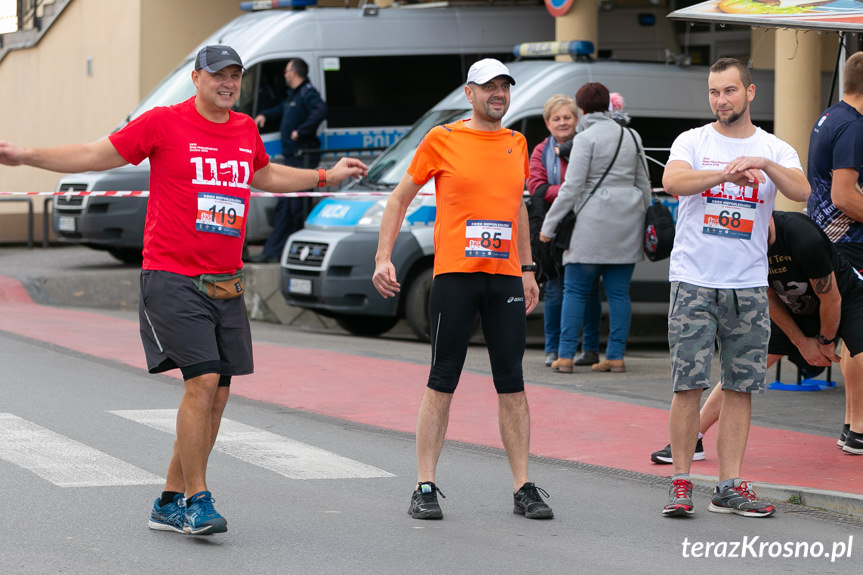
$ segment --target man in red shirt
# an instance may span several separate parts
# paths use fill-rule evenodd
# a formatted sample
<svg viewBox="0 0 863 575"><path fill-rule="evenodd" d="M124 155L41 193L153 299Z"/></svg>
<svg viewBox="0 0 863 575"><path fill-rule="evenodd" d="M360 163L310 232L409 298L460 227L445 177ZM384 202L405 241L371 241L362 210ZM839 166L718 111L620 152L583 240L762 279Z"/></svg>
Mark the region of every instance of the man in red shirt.
<svg viewBox="0 0 863 575"><path fill-rule="evenodd" d="M151 159L150 193L145 227L139 310L142 340L151 374L179 367L186 383L177 418L177 435L163 494L155 500L148 525L152 529L207 535L227 531L227 522L215 509L206 482L207 460L217 435L232 376L253 373L251 335L243 297L241 257L250 186L276 193L294 192L367 174L367 167L357 159L343 158L331 169L305 170L270 163L253 119L231 111L239 97L243 68L240 56L229 46L211 45L200 49L192 76L197 95L182 103L150 110L111 136L93 143L46 148L22 148L0 141L0 165L26 165L64 173L106 170Z"/></svg>

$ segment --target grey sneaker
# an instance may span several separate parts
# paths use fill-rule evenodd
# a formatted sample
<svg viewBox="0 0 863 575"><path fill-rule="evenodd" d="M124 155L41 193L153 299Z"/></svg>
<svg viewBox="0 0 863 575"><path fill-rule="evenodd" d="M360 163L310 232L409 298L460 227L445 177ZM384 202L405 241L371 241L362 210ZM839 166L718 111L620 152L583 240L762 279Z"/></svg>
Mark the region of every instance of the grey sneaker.
<svg viewBox="0 0 863 575"><path fill-rule="evenodd" d="M558 354L555 352L550 352L546 354L545 359L545 366L550 367L554 361L558 359Z"/></svg>
<svg viewBox="0 0 863 575"><path fill-rule="evenodd" d="M443 519L443 514L437 499L437 493L440 493L445 499L445 496L433 482L422 482L412 494L410 506L408 512L413 518L420 519Z"/></svg>
<svg viewBox="0 0 863 575"><path fill-rule="evenodd" d="M550 519L554 517L552 509L542 500L542 496L549 497L548 493L531 482L526 482L514 495L514 506L513 513L523 515L527 518L532 519Z"/></svg>
<svg viewBox="0 0 863 575"><path fill-rule="evenodd" d="M732 513L747 517L768 517L774 514L776 510L774 506L762 503L757 498L748 483L736 478L733 487L727 488L721 492L715 491L708 510L712 512L723 513Z"/></svg>
<svg viewBox="0 0 863 575"><path fill-rule="evenodd" d="M694 508L691 497L693 488L693 484L688 480L680 478L672 481L669 491L669 503L662 509L662 515L670 517L682 517L694 514Z"/></svg>
<svg viewBox="0 0 863 575"><path fill-rule="evenodd" d="M575 358L574 365L579 366L585 366L594 364L599 363L599 357L598 352L594 351L583 351Z"/></svg>

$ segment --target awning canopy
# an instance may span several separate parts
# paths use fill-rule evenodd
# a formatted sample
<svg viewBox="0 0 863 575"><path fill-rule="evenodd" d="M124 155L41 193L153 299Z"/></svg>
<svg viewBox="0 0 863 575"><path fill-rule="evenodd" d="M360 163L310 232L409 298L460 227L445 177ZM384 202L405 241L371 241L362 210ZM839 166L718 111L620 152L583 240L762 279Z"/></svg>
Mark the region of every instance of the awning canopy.
<svg viewBox="0 0 863 575"><path fill-rule="evenodd" d="M734 25L745 25L770 28L786 28L857 32L863 32L863 3L853 0L837 0L830 2L807 0L771 0L763 2L758 0L710 0L672 12L667 16L672 19Z"/></svg>

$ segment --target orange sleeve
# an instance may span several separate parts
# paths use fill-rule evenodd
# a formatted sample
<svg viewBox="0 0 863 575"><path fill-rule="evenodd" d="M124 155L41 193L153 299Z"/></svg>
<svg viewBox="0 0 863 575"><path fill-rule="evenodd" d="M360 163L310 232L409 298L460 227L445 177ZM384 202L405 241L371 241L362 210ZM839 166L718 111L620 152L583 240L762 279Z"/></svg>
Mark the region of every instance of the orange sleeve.
<svg viewBox="0 0 863 575"><path fill-rule="evenodd" d="M417 185L423 185L435 176L440 164L441 153L443 137L447 130L440 126L436 126L429 131L421 141L417 148L407 172Z"/></svg>

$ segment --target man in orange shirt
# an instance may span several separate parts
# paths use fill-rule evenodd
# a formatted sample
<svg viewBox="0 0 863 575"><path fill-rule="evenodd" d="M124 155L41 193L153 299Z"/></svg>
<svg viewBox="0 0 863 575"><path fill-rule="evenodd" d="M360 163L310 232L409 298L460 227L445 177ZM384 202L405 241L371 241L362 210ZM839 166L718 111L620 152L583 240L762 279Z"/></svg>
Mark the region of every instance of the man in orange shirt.
<svg viewBox="0 0 863 575"><path fill-rule="evenodd" d="M430 296L432 361L428 382L418 414L417 433L418 480L408 512L417 519L440 519L443 515L436 496L435 471L448 424L450 404L462 370L476 313L481 317L499 403L499 427L514 479L514 512L532 519L551 519L554 513L540 496L548 494L528 480L530 417L524 389L522 362L525 345L525 316L537 305L539 290L535 280L530 248L528 218L522 197L528 172L527 144L522 134L501 127L501 120L510 105L510 85L516 84L507 67L494 58L474 62L468 73L465 93L474 110L471 118L431 129L419 145L408 171L390 196L382 219L373 283L383 297L393 296L400 288L390 256L409 204L428 180L435 179L437 212L434 233L435 258L433 283Z"/></svg>

